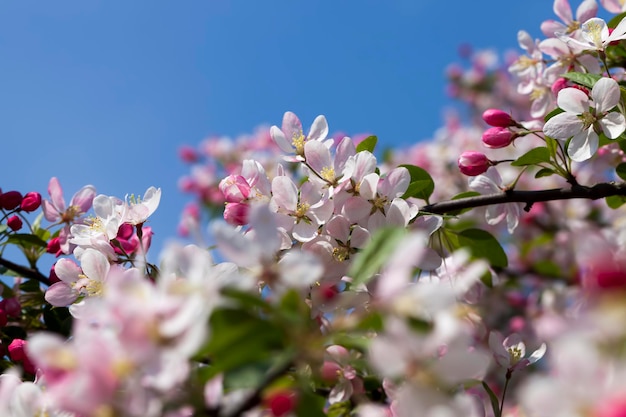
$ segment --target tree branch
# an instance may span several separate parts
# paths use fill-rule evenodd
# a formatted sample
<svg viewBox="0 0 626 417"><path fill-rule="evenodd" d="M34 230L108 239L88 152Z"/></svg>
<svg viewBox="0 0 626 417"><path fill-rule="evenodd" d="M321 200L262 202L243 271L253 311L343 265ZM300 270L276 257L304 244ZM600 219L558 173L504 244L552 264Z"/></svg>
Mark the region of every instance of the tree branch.
<svg viewBox="0 0 626 417"><path fill-rule="evenodd" d="M34 279L48 286L52 285L50 284L49 278L42 274L39 270L31 268L16 264L10 261L0 257L0 266L3 266L9 270L13 271L25 278Z"/></svg>
<svg viewBox="0 0 626 417"><path fill-rule="evenodd" d="M589 199L594 200L612 196L626 196L626 183L600 183L590 187L580 185L576 185L569 188L529 191L508 190L501 193L463 198L456 200L445 201L431 204L421 207L419 211L435 214L444 214L460 210L498 204L513 203L525 203L524 211L529 211L534 203L539 202L570 199Z"/></svg>

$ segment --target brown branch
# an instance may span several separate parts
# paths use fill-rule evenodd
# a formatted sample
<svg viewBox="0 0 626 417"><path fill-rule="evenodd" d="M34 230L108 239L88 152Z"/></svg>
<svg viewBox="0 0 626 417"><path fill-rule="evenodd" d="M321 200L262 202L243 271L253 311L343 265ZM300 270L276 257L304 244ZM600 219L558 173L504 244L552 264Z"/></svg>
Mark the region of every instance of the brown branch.
<svg viewBox="0 0 626 417"><path fill-rule="evenodd" d="M22 277L36 280L48 286L52 285L51 284L49 278L42 274L38 269L30 268L20 265L14 263L1 257L0 258L0 265L3 266L9 270L13 271L18 274Z"/></svg>
<svg viewBox="0 0 626 417"><path fill-rule="evenodd" d="M501 193L470 197L430 204L420 208L421 212L436 214L444 214L466 209L498 204L513 203L525 203L524 211L529 211L534 203L558 200L573 199L588 199L595 200L611 196L626 196L626 183L615 183L600 183L590 187L580 185L576 185L569 188L529 191L508 190Z"/></svg>

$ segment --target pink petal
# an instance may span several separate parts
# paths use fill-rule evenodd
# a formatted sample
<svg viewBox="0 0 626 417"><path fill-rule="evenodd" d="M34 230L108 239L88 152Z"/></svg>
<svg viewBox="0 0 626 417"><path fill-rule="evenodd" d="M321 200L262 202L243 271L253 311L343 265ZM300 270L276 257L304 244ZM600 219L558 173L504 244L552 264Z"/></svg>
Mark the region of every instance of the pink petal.
<svg viewBox="0 0 626 417"><path fill-rule="evenodd" d="M272 126L270 129L270 135L279 148L284 152L288 153L292 153L294 149L290 141L288 141L285 135L281 129L276 126Z"/></svg>
<svg viewBox="0 0 626 417"><path fill-rule="evenodd" d="M64 282L70 284L76 282L82 273L81 269L76 263L71 260L67 258L60 258L56 263L54 267L55 272L59 279Z"/></svg>
<svg viewBox="0 0 626 417"><path fill-rule="evenodd" d="M92 206L93 200L96 194L96 190L94 186L90 185L85 186L75 193L71 200L70 205L79 207L81 212L82 213L86 213Z"/></svg>
<svg viewBox="0 0 626 417"><path fill-rule="evenodd" d="M78 296L77 292L70 287L67 283L61 281L54 284L47 289L44 297L47 302L54 306L59 307L63 307L67 306L71 304L76 300Z"/></svg>
<svg viewBox="0 0 626 417"><path fill-rule="evenodd" d="M286 176L278 176L273 179L272 184L272 195L273 193L272 201L278 210L286 210L293 213L297 208L298 200L298 189L290 178Z"/></svg>
<svg viewBox="0 0 626 417"><path fill-rule="evenodd" d="M282 131L286 137L289 141L293 139L294 135L300 135L303 131L301 122L299 118L293 113L288 111L284 114L282 124Z"/></svg>
<svg viewBox="0 0 626 417"><path fill-rule="evenodd" d="M84 272L87 277L92 280L102 281L106 280L110 267L107 257L98 251L91 249L87 249L81 258L81 265Z"/></svg>
<svg viewBox="0 0 626 417"><path fill-rule="evenodd" d="M56 177L52 177L49 182L48 191L53 205L60 213L64 212L66 208L65 203L63 196L63 191L61 185Z"/></svg>
<svg viewBox="0 0 626 417"><path fill-rule="evenodd" d="M584 22L591 18L596 17L598 10L598 6L595 0L584 0L577 9L576 14L576 20L580 22Z"/></svg>
<svg viewBox="0 0 626 417"><path fill-rule="evenodd" d="M568 0L555 0L553 7L554 12L564 23L568 24L573 21L573 16L571 8Z"/></svg>

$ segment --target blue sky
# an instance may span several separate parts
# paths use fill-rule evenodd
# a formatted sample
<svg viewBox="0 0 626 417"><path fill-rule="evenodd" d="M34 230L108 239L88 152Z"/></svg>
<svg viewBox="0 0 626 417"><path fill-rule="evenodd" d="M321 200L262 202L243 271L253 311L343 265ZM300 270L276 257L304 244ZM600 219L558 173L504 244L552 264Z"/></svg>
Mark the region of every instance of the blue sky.
<svg viewBox="0 0 626 417"><path fill-rule="evenodd" d="M189 197L179 192L176 183L187 169L177 158L177 149L183 144L194 145L210 134L235 135L252 131L258 124L279 124L286 109L296 112L307 126L317 114L325 114L333 131L376 133L385 144L407 144L429 138L442 121L443 108L451 103L445 95L445 67L458 59L458 46L467 42L477 48L517 49L516 32L522 28L539 38L539 23L553 16L551 0L472 1L392 0L331 0L309 1L283 0L189 0L176 2L156 0L63 0L39 2L25 0L0 2L0 141L1 145L0 186L5 192L11 189L46 192L49 177L58 176L68 198L84 184L94 184L100 193L122 197L128 193L142 194L150 184L163 188L161 206L152 218L157 248L174 235L180 211Z"/></svg>

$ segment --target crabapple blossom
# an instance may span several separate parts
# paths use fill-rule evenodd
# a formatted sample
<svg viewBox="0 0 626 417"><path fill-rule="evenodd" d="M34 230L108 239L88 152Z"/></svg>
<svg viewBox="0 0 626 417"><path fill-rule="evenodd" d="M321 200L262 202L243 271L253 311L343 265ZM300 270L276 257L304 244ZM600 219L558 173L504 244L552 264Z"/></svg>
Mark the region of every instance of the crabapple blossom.
<svg viewBox="0 0 626 417"><path fill-rule="evenodd" d="M578 45L587 50L592 50L604 52L607 46L616 41L626 39L626 19L622 19L614 29L610 31L605 21L600 18L593 17L587 20L581 25L580 34L580 39L565 35L559 37L566 42Z"/></svg>
<svg viewBox="0 0 626 417"><path fill-rule="evenodd" d="M126 206L123 212L121 223L128 223L134 225L143 224L149 216L153 214L159 205L161 196L161 189L152 186L148 188L144 194L143 198L136 197L133 195L127 196L125 204Z"/></svg>
<svg viewBox="0 0 626 417"><path fill-rule="evenodd" d="M565 112L558 114L547 121L543 129L545 134L556 139L565 140L572 137L568 147L568 155L575 161L584 161L592 157L598 149L599 143L598 132L602 132L610 139L617 139L626 129L626 120L622 113L610 111L620 102L620 87L614 79L604 77L597 81L591 91L591 99L583 92L574 88L566 88L559 91L557 103Z"/></svg>
<svg viewBox="0 0 626 417"><path fill-rule="evenodd" d="M528 366L536 362L544 356L547 348L545 343L526 358L526 347L519 334L514 333L503 339L501 334L497 332L491 332L489 336L489 346L493 353L497 364L505 368L511 372Z"/></svg>
<svg viewBox="0 0 626 417"><path fill-rule="evenodd" d="M520 213L520 203L503 204L493 205L487 207L485 216L488 224L493 225L497 224L506 219L508 232L512 234L518 225ZM495 167L490 167L486 172L480 175L473 177L469 180L469 187L474 190L482 194L491 194L503 192L502 178Z"/></svg>
<svg viewBox="0 0 626 417"><path fill-rule="evenodd" d="M308 134L304 136L302 125L298 117L293 112L285 112L283 119L282 127L272 126L270 130L270 135L283 152L290 154L295 152L295 157L284 157L290 161L300 161L304 160L304 147L307 141L321 141L330 146L333 140L325 141L328 134L328 125L324 116L317 116L312 125Z"/></svg>
<svg viewBox="0 0 626 417"><path fill-rule="evenodd" d="M541 29L545 36L549 37L553 37L559 34L571 34L580 28L581 23L596 16L598 8L597 4L595 0L583 0L578 7L576 11L576 16L575 20L568 0L555 0L553 6L553 12L563 21L547 20L541 24Z"/></svg>
<svg viewBox="0 0 626 417"><path fill-rule="evenodd" d="M503 111L499 109L488 109L483 112L482 117L485 122L489 125L493 127L499 127L504 128L516 125L515 121L510 114Z"/></svg>
<svg viewBox="0 0 626 417"><path fill-rule="evenodd" d="M499 127L493 127L488 129L484 132L482 137L483 143L486 147L491 148L502 148L510 145L517 136L516 133L507 128Z"/></svg>

